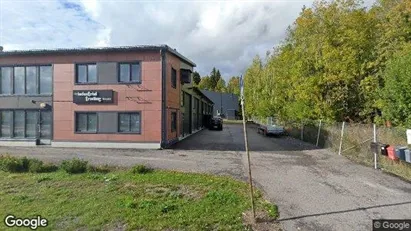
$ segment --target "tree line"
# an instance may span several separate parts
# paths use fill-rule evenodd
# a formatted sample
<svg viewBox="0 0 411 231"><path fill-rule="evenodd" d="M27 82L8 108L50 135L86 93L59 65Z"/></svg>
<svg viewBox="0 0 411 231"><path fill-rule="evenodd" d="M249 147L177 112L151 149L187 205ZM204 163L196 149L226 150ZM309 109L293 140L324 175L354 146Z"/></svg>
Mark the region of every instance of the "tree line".
<svg viewBox="0 0 411 231"><path fill-rule="evenodd" d="M239 96L240 94L240 77L236 76L232 76L229 80L227 84L226 85L226 81L222 78L220 71L214 67L210 73L209 75L201 77L199 73L195 71L194 73L193 71L193 79L194 85L199 87L200 89L218 92L227 93L232 93Z"/></svg>
<svg viewBox="0 0 411 231"><path fill-rule="evenodd" d="M256 56L246 71L244 78L246 107L246 116L274 116L281 120L308 120L321 119L329 121L346 121L366 123L372 122L383 123L390 121L393 125L404 126L411 126L411 0L378 0L372 7L365 7L360 0L335 0L333 1L317 1L310 7L304 7L292 25L288 27L286 37L280 45L275 47L263 58Z"/></svg>

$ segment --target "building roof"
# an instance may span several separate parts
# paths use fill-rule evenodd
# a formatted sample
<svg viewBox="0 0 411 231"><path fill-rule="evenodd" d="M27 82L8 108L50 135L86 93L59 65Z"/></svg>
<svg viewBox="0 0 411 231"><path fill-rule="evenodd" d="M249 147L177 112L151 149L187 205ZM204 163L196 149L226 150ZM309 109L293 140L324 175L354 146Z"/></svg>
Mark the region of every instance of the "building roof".
<svg viewBox="0 0 411 231"><path fill-rule="evenodd" d="M58 54L79 54L93 52L117 52L140 51L165 50L175 55L187 63L195 67L196 65L195 63L178 52L177 50L170 47L167 45L163 44L161 45L144 45L128 46L106 47L84 48L67 48L45 49L40 49L20 50L0 51L0 57L12 56L29 55L37 55Z"/></svg>
<svg viewBox="0 0 411 231"><path fill-rule="evenodd" d="M239 111L239 99L237 95L230 93L224 93L211 91L205 90L201 90L201 91L207 98L211 99L216 107L216 108L221 107L223 107L225 111L226 110L234 110Z"/></svg>
<svg viewBox="0 0 411 231"><path fill-rule="evenodd" d="M192 86L191 86L186 89L193 89L193 91L194 91L205 99L211 104L214 104L214 102L202 92L203 91L198 88L199 87Z"/></svg>

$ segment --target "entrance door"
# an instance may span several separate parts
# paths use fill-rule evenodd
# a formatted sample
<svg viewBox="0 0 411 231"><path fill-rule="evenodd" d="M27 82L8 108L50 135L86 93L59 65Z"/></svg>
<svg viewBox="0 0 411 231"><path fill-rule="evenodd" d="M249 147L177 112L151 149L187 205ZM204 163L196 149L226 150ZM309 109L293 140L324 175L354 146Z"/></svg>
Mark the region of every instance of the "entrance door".
<svg viewBox="0 0 411 231"><path fill-rule="evenodd" d="M39 128L39 144L51 144L52 124L52 116L51 111L40 111Z"/></svg>

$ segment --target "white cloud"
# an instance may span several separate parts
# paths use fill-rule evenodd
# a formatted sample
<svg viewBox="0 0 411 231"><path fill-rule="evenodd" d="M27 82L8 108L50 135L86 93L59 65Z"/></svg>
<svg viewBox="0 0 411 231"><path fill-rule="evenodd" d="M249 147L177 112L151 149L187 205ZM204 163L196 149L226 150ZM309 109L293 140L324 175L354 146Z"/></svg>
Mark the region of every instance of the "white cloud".
<svg viewBox="0 0 411 231"><path fill-rule="evenodd" d="M1 0L0 17L2 24L0 31L0 42L7 50L18 49L70 47L115 46L151 44L167 44L176 49L184 55L198 64L197 70L204 75L209 73L214 66L220 69L225 78L241 74L257 53L264 58L266 52L281 41L284 37L286 29L298 15L303 5L310 6L314 0L288 1L198 1L137 1L85 0L31 1Z"/></svg>

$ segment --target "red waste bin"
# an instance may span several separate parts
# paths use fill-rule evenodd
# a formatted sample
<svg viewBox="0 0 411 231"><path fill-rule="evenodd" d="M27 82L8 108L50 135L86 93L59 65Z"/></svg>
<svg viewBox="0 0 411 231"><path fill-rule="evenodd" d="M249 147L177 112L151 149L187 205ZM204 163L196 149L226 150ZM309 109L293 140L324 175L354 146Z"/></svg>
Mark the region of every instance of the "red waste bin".
<svg viewBox="0 0 411 231"><path fill-rule="evenodd" d="M387 148L388 158L392 160L396 160L398 158L395 153L395 148L391 146L390 146L388 147Z"/></svg>

